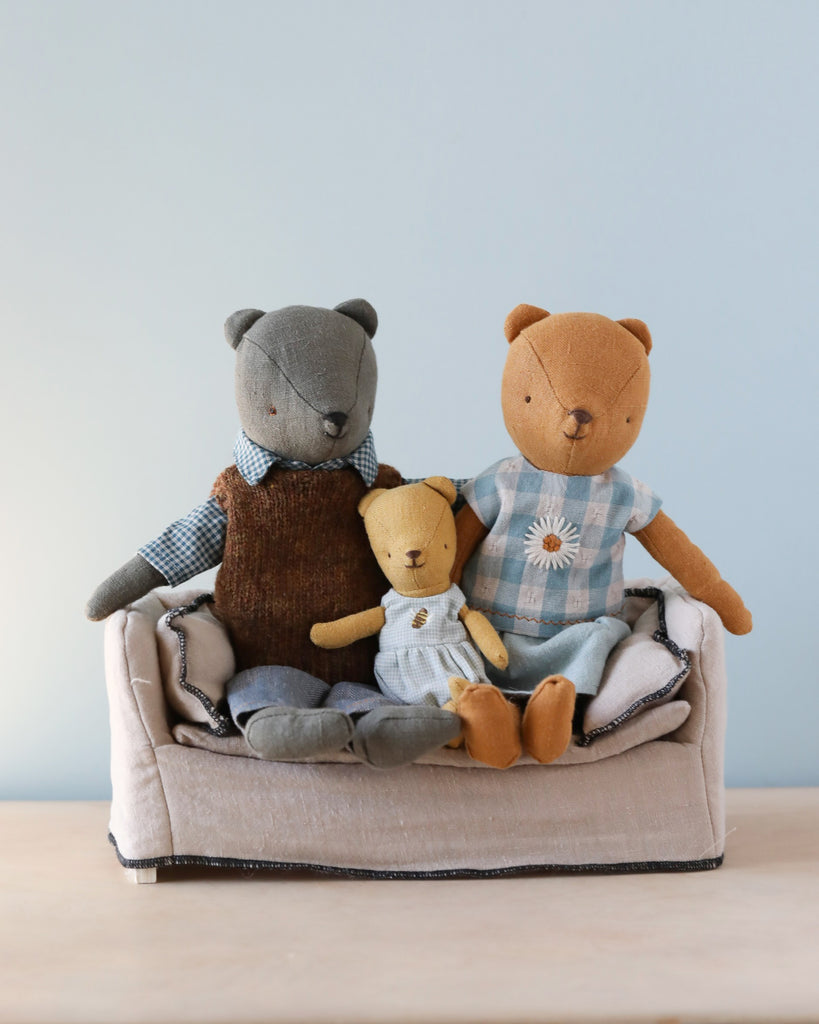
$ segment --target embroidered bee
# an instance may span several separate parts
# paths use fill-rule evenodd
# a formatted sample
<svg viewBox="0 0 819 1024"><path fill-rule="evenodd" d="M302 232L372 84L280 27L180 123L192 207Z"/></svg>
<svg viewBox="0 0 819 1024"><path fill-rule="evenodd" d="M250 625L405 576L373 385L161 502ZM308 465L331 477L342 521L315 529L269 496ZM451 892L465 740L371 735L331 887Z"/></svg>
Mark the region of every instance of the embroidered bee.
<svg viewBox="0 0 819 1024"><path fill-rule="evenodd" d="M429 616L428 609L422 608L414 617L411 624L412 628L419 629L425 625Z"/></svg>

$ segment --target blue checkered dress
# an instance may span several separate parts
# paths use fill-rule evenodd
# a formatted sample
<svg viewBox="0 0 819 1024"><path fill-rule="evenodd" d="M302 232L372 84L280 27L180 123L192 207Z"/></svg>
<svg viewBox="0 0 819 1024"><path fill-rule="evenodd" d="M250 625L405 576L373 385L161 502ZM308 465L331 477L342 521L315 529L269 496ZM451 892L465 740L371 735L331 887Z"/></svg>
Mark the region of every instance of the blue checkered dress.
<svg viewBox="0 0 819 1024"><path fill-rule="evenodd" d="M224 549L228 517L213 495L183 518L171 524L154 540L140 548L138 553L164 576L170 585L176 586L221 563ZM287 459L251 441L242 430L233 449L236 466L247 483L253 486L259 483L274 464L293 470L334 470L349 465L358 470L368 487L372 487L378 473L378 465L372 433L368 434L362 445L346 457L329 460L317 466Z"/></svg>
<svg viewBox="0 0 819 1024"><path fill-rule="evenodd" d="M646 526L660 509L660 498L649 488L617 466L597 476L564 476L538 470L522 456L503 459L466 484L462 494L489 533L467 565L462 584L469 606L485 613L498 630L544 638L553 636L568 625L618 613L624 602L622 563L626 532L635 532Z"/></svg>
<svg viewBox="0 0 819 1024"><path fill-rule="evenodd" d="M462 591L454 584L442 594L424 597L408 597L390 589L381 601L385 614L385 623L379 634L379 648L374 667L376 677L383 693L399 703L441 706L451 698L448 681L452 677L475 683L488 683L482 659L459 618L459 613L466 603Z"/></svg>

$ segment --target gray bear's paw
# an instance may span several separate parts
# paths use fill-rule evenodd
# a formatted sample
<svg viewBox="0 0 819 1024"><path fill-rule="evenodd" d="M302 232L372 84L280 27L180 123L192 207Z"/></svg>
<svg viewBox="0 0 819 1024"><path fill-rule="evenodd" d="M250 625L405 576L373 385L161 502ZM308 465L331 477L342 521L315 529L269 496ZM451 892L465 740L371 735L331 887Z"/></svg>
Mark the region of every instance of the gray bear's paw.
<svg viewBox="0 0 819 1024"><path fill-rule="evenodd" d="M281 707L268 707L253 713L244 724L244 732L247 743L261 758L272 761L299 759L340 752L350 741L353 734L353 724L349 716L339 710L322 708L304 709Z"/></svg>
<svg viewBox="0 0 819 1024"><path fill-rule="evenodd" d="M393 768L408 764L424 754L437 750L460 735L461 721L457 715L436 707L421 705L402 705L377 708L365 715L358 721L353 738L353 752L363 761L373 767L384 769Z"/></svg>

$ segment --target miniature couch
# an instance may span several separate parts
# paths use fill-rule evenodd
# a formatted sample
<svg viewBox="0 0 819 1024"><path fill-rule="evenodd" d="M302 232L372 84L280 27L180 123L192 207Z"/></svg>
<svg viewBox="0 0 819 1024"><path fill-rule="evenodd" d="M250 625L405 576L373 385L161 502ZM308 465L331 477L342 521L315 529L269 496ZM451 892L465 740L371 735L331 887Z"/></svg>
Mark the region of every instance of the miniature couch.
<svg viewBox="0 0 819 1024"><path fill-rule="evenodd" d="M212 725L185 723L168 703L157 638L158 624L205 600L195 591L156 591L108 619L105 642L112 745L112 799L109 838L121 863L135 881L156 881L156 869L188 864L257 869L307 868L361 876L401 878L499 875L528 870L593 871L686 871L719 867L724 851L724 789L725 675L722 625L716 614L670 580L630 582L624 613L634 633L611 654L600 691L586 709L582 732L558 761L543 766L526 757L504 772L471 761L463 750L445 749L414 764L390 771L373 770L345 751L319 762L267 762L252 756L241 737Z"/></svg>

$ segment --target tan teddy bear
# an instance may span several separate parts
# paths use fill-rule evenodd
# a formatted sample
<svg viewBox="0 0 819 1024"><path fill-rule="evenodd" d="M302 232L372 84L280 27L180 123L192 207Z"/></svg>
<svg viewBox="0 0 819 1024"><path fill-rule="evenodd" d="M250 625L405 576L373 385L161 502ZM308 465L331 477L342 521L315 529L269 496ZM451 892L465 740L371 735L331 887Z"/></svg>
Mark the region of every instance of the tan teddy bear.
<svg viewBox="0 0 819 1024"><path fill-rule="evenodd" d="M454 485L445 477L430 477L424 481L388 490L373 489L358 503L370 543L379 565L392 586L380 605L332 622L314 624L310 636L322 648L337 649L365 637L379 634L380 649L375 661L375 674L382 692L398 705L427 704L452 707L451 694L457 697L467 751L474 758L499 769L510 766L520 756L520 712L487 680L483 663L474 644L498 670L507 667L508 657L498 634L483 614L469 609L459 588L449 580L456 553L456 527L451 505L457 495Z"/></svg>
<svg viewBox="0 0 819 1024"><path fill-rule="evenodd" d="M466 504L458 515L458 562L452 576L458 581L464 564L463 588L471 607L482 610L501 632L511 660L507 671L489 673L505 694L528 699L522 725L524 749L546 764L563 753L571 738L576 693L595 694L608 653L629 630L617 617L624 602L622 562L626 533L631 533L694 597L714 607L728 630L739 635L751 630L751 616L738 595L709 560L660 509L660 500L650 489L614 464L632 447L640 431L649 393L651 336L644 322L632 319L616 321L592 313L549 314L546 310L525 304L517 306L506 319L505 332L510 347L503 376L501 400L506 427L521 454L500 461L465 485Z"/></svg>

